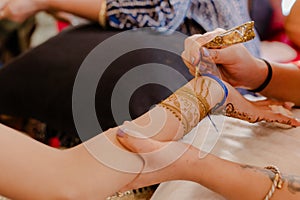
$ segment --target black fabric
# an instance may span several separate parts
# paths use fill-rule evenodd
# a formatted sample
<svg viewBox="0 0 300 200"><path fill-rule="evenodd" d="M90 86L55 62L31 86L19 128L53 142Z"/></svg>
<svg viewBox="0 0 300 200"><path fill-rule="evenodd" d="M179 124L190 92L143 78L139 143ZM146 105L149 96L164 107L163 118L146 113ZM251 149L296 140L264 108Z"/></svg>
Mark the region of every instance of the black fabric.
<svg viewBox="0 0 300 200"><path fill-rule="evenodd" d="M261 40L265 40L269 38L273 34L269 31L270 29L271 22L272 20L273 12L274 12L271 4L269 0L250 0L249 3L250 12L250 16L255 23L255 27L259 35Z"/></svg>
<svg viewBox="0 0 300 200"><path fill-rule="evenodd" d="M114 30L102 30L97 24L89 24L65 31L43 44L24 54L9 64L0 71L0 113L9 115L34 118L46 123L49 126L55 129L64 131L70 134L76 134L76 129L73 121L72 112L72 91L75 78L78 70L82 62L92 49L102 41L119 32ZM115 83L122 74L137 65L145 63L154 62L165 64L177 70L190 80L191 76L181 60L180 56L160 50L147 49L142 51L137 51L131 52L114 61L101 79L97 90L96 99L96 108L99 121L103 130L107 129L116 125L111 113L110 104L111 93ZM163 87L154 84L150 84L138 89L134 94L130 102L130 113L134 118L149 110L150 106L157 103L169 95L170 91Z"/></svg>

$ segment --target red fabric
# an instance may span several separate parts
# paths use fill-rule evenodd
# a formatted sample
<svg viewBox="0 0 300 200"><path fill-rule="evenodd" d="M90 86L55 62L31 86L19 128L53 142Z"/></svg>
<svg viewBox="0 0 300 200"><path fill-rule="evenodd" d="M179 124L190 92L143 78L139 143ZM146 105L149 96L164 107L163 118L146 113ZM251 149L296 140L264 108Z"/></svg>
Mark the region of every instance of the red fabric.
<svg viewBox="0 0 300 200"><path fill-rule="evenodd" d="M49 144L50 146L55 148L59 148L61 145L60 141L58 137L54 137L50 139L49 140Z"/></svg>
<svg viewBox="0 0 300 200"><path fill-rule="evenodd" d="M61 31L65 28L69 26L69 23L60 21L57 21L57 25L58 31Z"/></svg>

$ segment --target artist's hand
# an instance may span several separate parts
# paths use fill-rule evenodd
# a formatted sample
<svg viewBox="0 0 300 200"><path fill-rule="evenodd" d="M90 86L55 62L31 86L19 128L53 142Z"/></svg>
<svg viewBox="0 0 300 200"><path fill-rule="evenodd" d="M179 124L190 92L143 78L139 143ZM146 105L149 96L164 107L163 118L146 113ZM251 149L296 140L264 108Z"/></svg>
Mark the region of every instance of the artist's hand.
<svg viewBox="0 0 300 200"><path fill-rule="evenodd" d="M48 9L47 8L47 0L0 0L0 19L8 19L17 22L22 22L28 18L29 17L35 14L39 11Z"/></svg>
<svg viewBox="0 0 300 200"><path fill-rule="evenodd" d="M262 121L276 123L279 127L286 128L300 126L300 121L294 118L292 113L290 111L292 107L291 103L287 102L280 102L272 100L249 101L244 97L235 89L231 85L227 84L227 87L229 91L228 96L225 105L226 105L225 110L227 116L236 118L241 119L247 121L251 123L260 122Z"/></svg>
<svg viewBox="0 0 300 200"><path fill-rule="evenodd" d="M258 87L265 79L267 75L267 67L265 63L261 60L257 59L250 54L243 44L237 44L226 48L220 49L212 49L202 48L202 46L224 31L223 29L217 29L202 35L194 35L190 37L185 40L185 49L182 54L182 58L192 74L195 75L195 67L199 64L200 60L209 60L215 63L219 68L222 79L229 83L235 87L244 87L248 89L254 89Z"/></svg>

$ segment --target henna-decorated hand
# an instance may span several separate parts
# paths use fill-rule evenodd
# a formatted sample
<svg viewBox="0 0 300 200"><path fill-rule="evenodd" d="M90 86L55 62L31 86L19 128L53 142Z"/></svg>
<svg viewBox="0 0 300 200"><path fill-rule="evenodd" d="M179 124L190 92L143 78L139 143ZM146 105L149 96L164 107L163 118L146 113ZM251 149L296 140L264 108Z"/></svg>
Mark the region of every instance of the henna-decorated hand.
<svg viewBox="0 0 300 200"><path fill-rule="evenodd" d="M277 123L281 127L293 127L300 126L300 123L297 119L293 118L292 113L288 110L292 108L289 103L270 100L250 101L245 98L235 89L231 85L227 84L229 92L228 98L227 98L225 110L226 116L232 117L244 120L253 123L264 121L267 122L273 122ZM287 125L289 126L282 126Z"/></svg>

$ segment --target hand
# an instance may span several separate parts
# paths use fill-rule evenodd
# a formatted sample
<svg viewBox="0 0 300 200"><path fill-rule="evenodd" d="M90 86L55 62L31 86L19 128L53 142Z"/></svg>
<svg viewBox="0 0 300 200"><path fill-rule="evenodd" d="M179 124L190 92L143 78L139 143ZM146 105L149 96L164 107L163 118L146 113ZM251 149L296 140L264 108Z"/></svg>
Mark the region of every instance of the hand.
<svg viewBox="0 0 300 200"><path fill-rule="evenodd" d="M227 116L236 118L241 119L247 121L251 123L261 122L262 121L276 123L279 127L288 128L293 127L300 126L300 121L294 118L290 110L292 106L287 102L280 102L271 100L251 101L246 99L236 90L227 83L227 87L229 91L229 94L226 102L226 106L225 111Z"/></svg>
<svg viewBox="0 0 300 200"><path fill-rule="evenodd" d="M138 154L144 162L144 167L141 173L131 182L123 187L120 191L126 191L130 189L134 189L159 183L172 179L177 180L185 170L186 162L186 157L184 156L189 150L193 148L191 145L179 142L171 141L167 141L163 142L148 138L137 132L132 130L127 129L121 130L119 128L117 137L118 141L128 150Z"/></svg>
<svg viewBox="0 0 300 200"><path fill-rule="evenodd" d="M42 10L46 10L47 8L46 0L0 0L0 19L8 19L17 22L22 22L31 16Z"/></svg>
<svg viewBox="0 0 300 200"><path fill-rule="evenodd" d="M244 87L248 89L254 89L258 87L265 79L267 75L267 67L265 63L261 60L257 59L251 55L247 49L241 44L237 44L226 48L220 49L210 49L202 48L200 47L211 40L217 35L225 31L221 29L216 29L215 31L209 32L203 35L194 35L186 39L185 44L185 49L182 55L183 60L188 67L193 76L195 72L195 68L199 63L201 59L206 60L210 60L218 65L223 80L229 83L235 87Z"/></svg>

